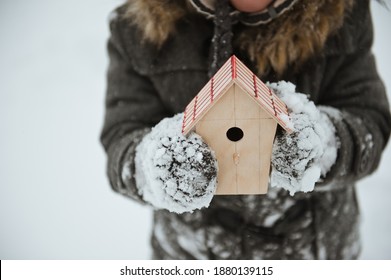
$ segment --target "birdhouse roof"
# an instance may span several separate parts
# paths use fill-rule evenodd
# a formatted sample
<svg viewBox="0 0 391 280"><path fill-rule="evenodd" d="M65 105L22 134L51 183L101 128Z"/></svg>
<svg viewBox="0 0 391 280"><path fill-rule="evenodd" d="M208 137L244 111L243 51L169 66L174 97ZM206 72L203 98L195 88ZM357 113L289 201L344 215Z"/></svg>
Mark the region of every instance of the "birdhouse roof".
<svg viewBox="0 0 391 280"><path fill-rule="evenodd" d="M182 132L185 136L191 131L200 119L209 111L234 83L240 87L279 124L284 129L290 134L292 131L289 120L289 115L286 104L277 97L275 93L268 87L235 56L231 56L227 61L208 82L187 106L184 113L182 128Z"/></svg>

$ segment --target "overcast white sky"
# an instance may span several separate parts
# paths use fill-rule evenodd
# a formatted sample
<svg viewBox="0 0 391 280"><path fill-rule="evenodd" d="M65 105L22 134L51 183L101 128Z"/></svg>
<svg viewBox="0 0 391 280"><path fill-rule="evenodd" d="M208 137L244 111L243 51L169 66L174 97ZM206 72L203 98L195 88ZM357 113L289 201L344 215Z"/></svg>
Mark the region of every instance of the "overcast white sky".
<svg viewBox="0 0 391 280"><path fill-rule="evenodd" d="M0 259L149 259L149 233L151 226L151 209L141 206L111 191L105 173L105 157L98 139L103 120L103 106L107 60L105 46L108 33L107 20L109 12L122 1L116 0L53 1L49 0L0 0L0 132ZM381 166L375 174L359 183L359 197L362 207L364 249L362 259L391 259L391 205L389 201L391 194L391 149L389 144L384 155ZM389 28L391 24L391 13L373 2L375 21L375 51L381 75L391 93L391 64Z"/></svg>

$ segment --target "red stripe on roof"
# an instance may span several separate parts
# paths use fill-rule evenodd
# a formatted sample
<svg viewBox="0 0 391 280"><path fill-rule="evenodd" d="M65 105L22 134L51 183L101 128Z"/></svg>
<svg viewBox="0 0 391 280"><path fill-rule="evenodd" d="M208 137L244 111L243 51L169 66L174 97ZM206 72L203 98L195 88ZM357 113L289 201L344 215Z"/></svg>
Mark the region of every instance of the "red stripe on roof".
<svg viewBox="0 0 391 280"><path fill-rule="evenodd" d="M187 109L186 111L185 109L182 123L182 135L184 133L185 125L186 117L186 113Z"/></svg>
<svg viewBox="0 0 391 280"><path fill-rule="evenodd" d="M269 87L269 91L271 98L273 107L275 116L277 117L278 116L277 113L276 108L274 102L273 94L270 88Z"/></svg>
<svg viewBox="0 0 391 280"><path fill-rule="evenodd" d="M213 102L214 98L214 77L212 77L211 80L210 94L211 98L211 102Z"/></svg>
<svg viewBox="0 0 391 280"><path fill-rule="evenodd" d="M258 95L258 91L256 78L255 74L253 74L253 77L254 89L255 96L257 99Z"/></svg>
<svg viewBox="0 0 391 280"><path fill-rule="evenodd" d="M232 79L236 79L237 75L236 70L236 58L235 56L231 56L231 67L232 75Z"/></svg>
<svg viewBox="0 0 391 280"><path fill-rule="evenodd" d="M195 116L197 107L197 104L198 94L195 98L194 106L193 113L193 122L195 120Z"/></svg>

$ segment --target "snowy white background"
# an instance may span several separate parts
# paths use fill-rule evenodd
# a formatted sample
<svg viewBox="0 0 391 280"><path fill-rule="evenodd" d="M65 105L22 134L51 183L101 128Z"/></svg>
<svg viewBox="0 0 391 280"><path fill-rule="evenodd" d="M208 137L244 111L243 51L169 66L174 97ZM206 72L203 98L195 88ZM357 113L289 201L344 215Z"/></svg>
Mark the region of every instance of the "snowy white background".
<svg viewBox="0 0 391 280"><path fill-rule="evenodd" d="M105 46L108 33L107 20L109 12L123 1L117 0L70 0L64 1L42 0L0 0L0 7L0 177L0 259L149 259L149 233L151 226L151 210L111 192L105 173L105 157L98 139L103 120L103 108L107 60ZM364 243L363 259L391 259L391 185L391 144L384 154L380 168L374 175L360 182L359 191L363 220L362 230ZM391 55L389 51L390 39L391 13L372 2L376 35L374 49L378 59L379 70L391 94Z"/></svg>

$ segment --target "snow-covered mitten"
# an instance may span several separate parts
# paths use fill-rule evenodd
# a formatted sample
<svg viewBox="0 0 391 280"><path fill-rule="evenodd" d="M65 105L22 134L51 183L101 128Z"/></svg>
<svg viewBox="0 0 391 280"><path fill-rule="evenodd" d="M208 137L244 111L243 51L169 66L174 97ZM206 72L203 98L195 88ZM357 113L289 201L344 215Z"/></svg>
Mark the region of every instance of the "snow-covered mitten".
<svg viewBox="0 0 391 280"><path fill-rule="evenodd" d="M298 191L308 192L313 190L316 182L327 173L335 162L337 157L338 141L335 128L328 116L320 111L312 101L308 100L307 96L300 93L296 93L294 85L288 82L283 81L269 85L275 92L287 105L294 129L291 134L284 132L276 136L273 147L272 157L271 186L284 188L288 190L292 196Z"/></svg>
<svg viewBox="0 0 391 280"><path fill-rule="evenodd" d="M179 114L171 118L164 119L152 128L151 132L145 136L136 149L135 163L136 167L135 177L139 191L145 201L149 202L155 207L161 209L166 209L172 212L180 213L187 212L209 206L210 202L213 197L216 186L217 168L217 161L212 150L208 146L195 132L186 137L182 135L181 129L183 114Z"/></svg>

